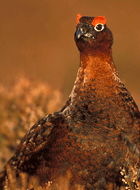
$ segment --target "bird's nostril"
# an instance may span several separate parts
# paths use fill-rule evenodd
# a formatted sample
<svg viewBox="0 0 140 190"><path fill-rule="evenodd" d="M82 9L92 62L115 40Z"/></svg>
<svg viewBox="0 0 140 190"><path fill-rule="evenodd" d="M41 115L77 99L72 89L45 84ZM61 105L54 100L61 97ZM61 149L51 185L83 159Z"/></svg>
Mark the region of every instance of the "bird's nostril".
<svg viewBox="0 0 140 190"><path fill-rule="evenodd" d="M84 36L87 37L92 37L92 34L90 33L85 33Z"/></svg>

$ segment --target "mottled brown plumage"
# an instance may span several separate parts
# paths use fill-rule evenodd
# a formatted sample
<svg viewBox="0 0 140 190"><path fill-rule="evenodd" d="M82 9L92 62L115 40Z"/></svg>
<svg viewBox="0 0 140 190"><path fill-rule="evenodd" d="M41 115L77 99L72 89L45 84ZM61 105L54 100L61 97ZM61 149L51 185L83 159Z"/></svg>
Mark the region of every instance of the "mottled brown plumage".
<svg viewBox="0 0 140 190"><path fill-rule="evenodd" d="M44 183L49 180L55 182L59 177L64 175L69 171L71 172L70 185L70 189L75 189L76 184L81 184L86 189L90 190L95 189L101 190L109 189L112 183L112 189L118 189L123 186L122 177L120 173L120 168L125 168L130 182L133 174L132 169L133 167L137 173L137 178L139 178L140 137L140 112L132 97L125 87L120 78L114 64L112 57L112 50L111 48L113 41L112 33L106 25L106 19L103 17L83 17L78 14L76 22L75 42L80 52L80 64L76 80L70 96L64 107L59 111L45 117L32 127L28 133L21 142L14 155L8 162L12 169L17 171L23 171L31 175L36 174L41 180L45 179ZM6 167L3 173L3 178L6 174Z"/></svg>

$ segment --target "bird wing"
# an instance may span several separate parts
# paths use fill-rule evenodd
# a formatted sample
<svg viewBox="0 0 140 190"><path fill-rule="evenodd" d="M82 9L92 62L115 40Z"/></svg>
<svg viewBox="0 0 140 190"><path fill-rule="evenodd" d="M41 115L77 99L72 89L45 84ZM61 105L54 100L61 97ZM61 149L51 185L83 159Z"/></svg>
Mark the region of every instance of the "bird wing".
<svg viewBox="0 0 140 190"><path fill-rule="evenodd" d="M57 129L60 125L62 128L64 121L65 123L64 115L60 112L54 112L56 113L52 114L46 116L42 119L37 122L24 137L21 142L17 148L15 153L13 157L9 160L7 164L10 164L11 168L15 169L16 170L18 169L22 171L27 171L27 169L29 173L29 169L32 172L36 169L39 164L41 158L42 150L45 149L45 153L51 144L50 139L52 140L52 137L50 137L53 130Z"/></svg>

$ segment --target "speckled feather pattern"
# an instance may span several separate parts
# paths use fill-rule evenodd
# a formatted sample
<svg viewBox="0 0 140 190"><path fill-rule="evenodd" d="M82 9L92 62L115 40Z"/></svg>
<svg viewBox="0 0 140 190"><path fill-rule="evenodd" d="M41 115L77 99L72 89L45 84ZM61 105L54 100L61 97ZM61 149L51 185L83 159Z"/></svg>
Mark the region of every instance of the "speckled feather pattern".
<svg viewBox="0 0 140 190"><path fill-rule="evenodd" d="M112 52L111 48L113 41L112 33L105 24L100 26L92 26L94 17L85 17L79 16L76 22L76 29L75 38L76 44L80 52L80 64L74 86L68 100L61 110L53 114L46 116L33 126L21 142L12 158L8 162L13 170L19 171L23 171L31 175L37 174L39 178L55 182L59 177L65 175L67 171L71 171L70 189L75 189L75 184L81 184L86 189L91 190L95 189L102 190L108 189L110 183L113 183L114 190L124 185L120 173L120 166L126 169L128 176L133 176L130 166L135 167L139 165L140 133L140 113L137 106L132 97L122 82L115 67L112 57ZM6 166L5 168L5 176L6 174Z"/></svg>

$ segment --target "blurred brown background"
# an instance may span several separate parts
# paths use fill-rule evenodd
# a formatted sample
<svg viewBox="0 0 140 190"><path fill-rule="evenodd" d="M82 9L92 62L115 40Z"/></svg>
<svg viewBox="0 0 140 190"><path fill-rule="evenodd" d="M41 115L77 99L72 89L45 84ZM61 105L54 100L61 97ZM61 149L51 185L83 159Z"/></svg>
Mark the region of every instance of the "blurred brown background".
<svg viewBox="0 0 140 190"><path fill-rule="evenodd" d="M46 82L59 89L64 93L65 98L69 95L75 79L79 62L79 54L74 42L75 21L77 13L80 13L84 16L95 16L102 15L107 18L107 25L112 31L114 36L113 55L116 66L118 69L122 79L140 107L140 102L139 98L140 92L140 32L140 0L69 0L1 0L0 5L0 83L5 85L10 86L17 76L23 75L34 79Z"/></svg>

